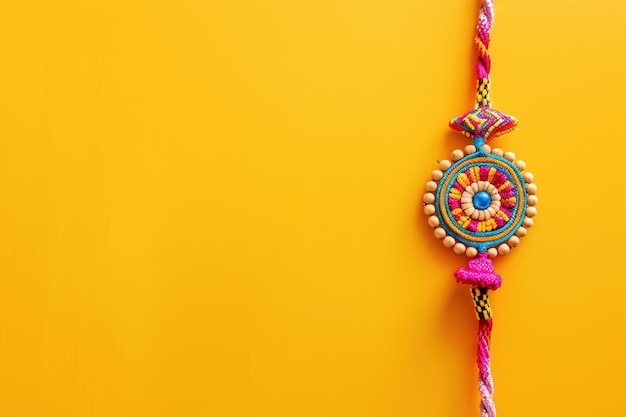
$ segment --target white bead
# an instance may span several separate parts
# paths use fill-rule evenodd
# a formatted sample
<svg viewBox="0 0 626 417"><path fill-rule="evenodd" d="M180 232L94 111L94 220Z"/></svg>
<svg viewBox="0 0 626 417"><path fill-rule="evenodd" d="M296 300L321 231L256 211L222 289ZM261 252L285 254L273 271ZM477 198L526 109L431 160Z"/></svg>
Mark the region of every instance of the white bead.
<svg viewBox="0 0 626 417"><path fill-rule="evenodd" d="M453 151L451 155L451 159L454 161L458 161L459 159L463 158L464 154L463 150L457 149Z"/></svg>
<svg viewBox="0 0 626 417"><path fill-rule="evenodd" d="M439 226L440 224L440 222L437 216L431 216L430 218L429 216L428 222L429 226L434 227L432 228Z"/></svg>
<svg viewBox="0 0 626 417"><path fill-rule="evenodd" d="M511 249L509 245L505 243L502 244L498 246L498 253L501 255L507 255L510 251Z"/></svg>
<svg viewBox="0 0 626 417"><path fill-rule="evenodd" d="M464 149L465 154L471 154L476 152L476 147L473 145L467 145Z"/></svg>
<svg viewBox="0 0 626 417"><path fill-rule="evenodd" d="M445 171L450 168L451 164L452 163L448 160L444 160L446 159L439 161L439 169L443 171Z"/></svg>
<svg viewBox="0 0 626 417"><path fill-rule="evenodd" d="M520 242L520 241L519 237L514 235L509 238L507 242L510 247L516 247Z"/></svg>
<svg viewBox="0 0 626 417"><path fill-rule="evenodd" d="M434 181L428 181L426 184L426 190L430 192L434 192L437 188L437 183Z"/></svg>
<svg viewBox="0 0 626 417"><path fill-rule="evenodd" d="M455 253L460 254L464 253L466 249L466 247L464 244L460 243L456 243L453 249Z"/></svg>
<svg viewBox="0 0 626 417"><path fill-rule="evenodd" d="M534 176L531 172L527 172L523 175L525 183L532 183L534 180Z"/></svg>

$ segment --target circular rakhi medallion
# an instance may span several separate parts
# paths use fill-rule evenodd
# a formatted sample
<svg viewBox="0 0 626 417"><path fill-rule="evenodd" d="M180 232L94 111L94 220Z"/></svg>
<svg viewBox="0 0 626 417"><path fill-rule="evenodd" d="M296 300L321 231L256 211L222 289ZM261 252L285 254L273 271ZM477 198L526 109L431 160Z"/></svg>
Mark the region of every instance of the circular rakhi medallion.
<svg viewBox="0 0 626 417"><path fill-rule="evenodd" d="M511 249L519 244L520 238L525 236L528 228L532 226L536 210L536 186L533 182L534 178L530 172L525 172L525 162L516 159L514 154L484 145L479 150L473 145L469 145L463 150L456 150L452 152L451 158L453 162L446 160L439 161L439 168L432 173L433 180L427 183L424 198L424 212L429 216L428 223L434 230L434 234L447 247L451 247L456 253L474 257L483 251L491 257L508 254Z"/></svg>

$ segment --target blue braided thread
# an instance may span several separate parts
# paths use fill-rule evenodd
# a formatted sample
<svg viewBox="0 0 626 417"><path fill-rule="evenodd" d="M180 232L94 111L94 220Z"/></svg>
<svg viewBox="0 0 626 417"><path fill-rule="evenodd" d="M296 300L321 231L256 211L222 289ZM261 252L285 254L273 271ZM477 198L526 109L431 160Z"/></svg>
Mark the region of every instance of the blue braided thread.
<svg viewBox="0 0 626 417"><path fill-rule="evenodd" d="M514 187L518 202L512 213L512 218L516 217L518 211L522 208L524 214L527 207L527 194L522 173L515 165L506 159L497 155L487 153L481 150L466 156L461 159L445 172L437 187L435 205L440 223L446 232L460 242L468 246L474 247L480 252L486 252L490 247L494 247L507 241L510 237L514 235L521 225L525 216L521 215L517 223L506 224L503 228L485 232L474 232L468 229L463 229L465 233L480 237L487 237L500 234L508 228L510 231L498 239L482 242L478 242L470 240L458 235L447 224L440 209L440 197L442 194L442 187L450 174L453 171L460 165L471 159L478 157L486 157L498 160L508 166L514 172L523 191L521 202L520 197L517 192L517 187ZM502 171L500 166L492 163L484 162L477 162L475 163L469 163L464 166L465 170L475 166L488 166L493 167ZM450 189L455 181L449 181L444 191L443 198L447 199ZM446 213L451 222L456 222L446 200ZM514 178L511 177L508 172L503 171L509 180L514 184ZM457 174L465 171L458 171ZM463 228L457 223L458 227Z"/></svg>

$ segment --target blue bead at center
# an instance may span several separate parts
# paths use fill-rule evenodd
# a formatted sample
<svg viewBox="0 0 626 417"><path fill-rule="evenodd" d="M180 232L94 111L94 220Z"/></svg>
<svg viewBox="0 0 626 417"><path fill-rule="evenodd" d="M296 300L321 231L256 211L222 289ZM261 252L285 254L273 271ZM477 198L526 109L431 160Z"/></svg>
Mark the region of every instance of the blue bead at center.
<svg viewBox="0 0 626 417"><path fill-rule="evenodd" d="M488 192L484 191L481 191L473 195L473 204L476 209L483 210L487 209L491 204L491 196Z"/></svg>

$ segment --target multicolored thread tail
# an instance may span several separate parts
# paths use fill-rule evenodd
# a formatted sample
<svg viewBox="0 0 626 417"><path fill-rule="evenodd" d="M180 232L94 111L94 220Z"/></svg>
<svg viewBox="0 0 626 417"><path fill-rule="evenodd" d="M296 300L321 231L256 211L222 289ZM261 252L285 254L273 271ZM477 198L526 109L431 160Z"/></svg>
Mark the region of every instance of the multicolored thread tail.
<svg viewBox="0 0 626 417"><path fill-rule="evenodd" d="M492 327L492 318L490 317L487 319L479 319L477 362L479 372L478 385L481 398L480 407L480 413L481 417L495 417L496 413L495 404L493 400L494 385L491 373L490 362L490 342Z"/></svg>

